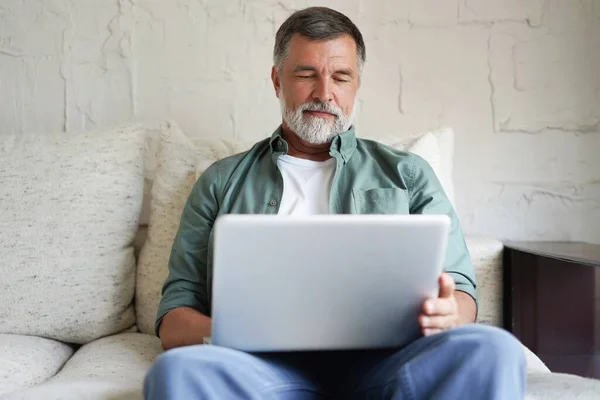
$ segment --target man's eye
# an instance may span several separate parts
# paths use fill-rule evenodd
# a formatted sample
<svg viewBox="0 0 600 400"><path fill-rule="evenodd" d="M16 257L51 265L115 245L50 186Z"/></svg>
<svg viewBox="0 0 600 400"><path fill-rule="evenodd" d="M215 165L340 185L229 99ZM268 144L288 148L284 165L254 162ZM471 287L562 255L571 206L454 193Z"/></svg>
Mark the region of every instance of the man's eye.
<svg viewBox="0 0 600 400"><path fill-rule="evenodd" d="M310 76L297 76L297 78L302 79L309 79L313 77L312 75Z"/></svg>
<svg viewBox="0 0 600 400"><path fill-rule="evenodd" d="M348 82L348 80L343 79L339 78L335 78L333 79L337 82Z"/></svg>

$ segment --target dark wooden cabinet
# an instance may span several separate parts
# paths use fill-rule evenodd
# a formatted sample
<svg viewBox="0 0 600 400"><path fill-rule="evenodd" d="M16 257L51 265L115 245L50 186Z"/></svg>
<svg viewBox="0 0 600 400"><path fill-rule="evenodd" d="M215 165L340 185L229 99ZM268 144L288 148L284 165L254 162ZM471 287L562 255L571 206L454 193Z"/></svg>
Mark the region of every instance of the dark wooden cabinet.
<svg viewBox="0 0 600 400"><path fill-rule="evenodd" d="M553 372L562 372L600 379L600 245L572 242L506 242L504 253L504 326L516 336L526 346L539 356Z"/></svg>

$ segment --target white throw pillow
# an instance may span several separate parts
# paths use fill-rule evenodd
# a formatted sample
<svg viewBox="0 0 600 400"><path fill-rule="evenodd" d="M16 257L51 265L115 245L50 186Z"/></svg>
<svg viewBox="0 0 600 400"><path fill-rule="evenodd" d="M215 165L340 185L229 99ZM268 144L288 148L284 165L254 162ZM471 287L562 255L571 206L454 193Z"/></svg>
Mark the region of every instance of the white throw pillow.
<svg viewBox="0 0 600 400"><path fill-rule="evenodd" d="M174 122L165 122L161 128L162 133L157 156L157 166L151 192L149 225L147 237L140 253L137 270L136 291L136 318L138 327L143 333L154 334L154 323L161 295L160 291L168 273L168 262L173 242L178 229L181 215L190 192L196 181L196 171L199 164L206 165L206 159L215 159L242 152L250 148L253 143L237 141L200 139L190 140Z"/></svg>
<svg viewBox="0 0 600 400"><path fill-rule="evenodd" d="M97 338L119 332L135 324L132 303L135 286L135 261L132 243L136 233L143 194L143 166L146 130L136 125L95 132L0 136L0 262L0 333L7 333L38 336L74 343L87 343Z"/></svg>
<svg viewBox="0 0 600 400"><path fill-rule="evenodd" d="M158 154L157 168L152 190L148 236L141 252L137 271L136 294L136 309L137 323L141 332L152 334L162 286L168 274L168 262L174 238L177 232L183 208L197 178L206 168L219 159L248 150L254 143L239 141L200 139L190 139L172 122L164 123L162 138ZM437 173L442 165L441 151L436 137L432 132L423 134L397 138L389 143L398 149L415 152L429 162Z"/></svg>

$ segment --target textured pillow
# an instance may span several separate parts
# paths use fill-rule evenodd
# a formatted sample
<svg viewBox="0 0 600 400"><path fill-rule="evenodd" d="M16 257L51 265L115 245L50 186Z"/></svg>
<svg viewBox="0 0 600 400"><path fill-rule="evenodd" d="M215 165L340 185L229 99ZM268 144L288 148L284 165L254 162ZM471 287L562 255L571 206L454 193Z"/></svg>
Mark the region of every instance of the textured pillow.
<svg viewBox="0 0 600 400"><path fill-rule="evenodd" d="M157 156L157 166L151 192L150 212L148 234L138 260L136 288L136 307L137 325L141 332L153 334L156 314L161 295L160 291L168 273L168 261L172 245L179 225L180 217L190 192L196 180L196 171L199 165L210 166L209 159L217 159L248 150L253 143L238 141L200 139L190 140L174 122L166 122L162 127L162 133Z"/></svg>
<svg viewBox="0 0 600 400"><path fill-rule="evenodd" d="M160 291L168 273L168 261L171 249L179 224L180 217L190 192L197 178L206 168L219 159L248 150L254 143L237 141L199 139L188 139L173 122L164 123L162 138L158 153L157 168L152 190L148 236L141 252L137 270L136 293L136 307L137 323L141 332L152 334L157 310L160 299ZM442 162L440 149L437 138L431 133L397 139L393 144L395 148L414 152L422 157L438 170Z"/></svg>
<svg viewBox="0 0 600 400"><path fill-rule="evenodd" d="M145 141L145 130L138 125L115 128L102 132L0 136L0 273L0 333L41 336L66 342L83 343L124 330L135 323L132 303L135 285L135 262L132 243L137 228L143 193L143 165Z"/></svg>

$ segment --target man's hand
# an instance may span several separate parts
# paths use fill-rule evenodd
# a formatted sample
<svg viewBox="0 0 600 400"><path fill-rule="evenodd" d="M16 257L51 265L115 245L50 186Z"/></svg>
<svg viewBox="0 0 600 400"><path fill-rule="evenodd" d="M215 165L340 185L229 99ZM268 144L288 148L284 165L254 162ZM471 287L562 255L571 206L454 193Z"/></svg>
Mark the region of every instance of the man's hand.
<svg viewBox="0 0 600 400"><path fill-rule="evenodd" d="M458 325L460 319L458 302L455 296L455 283L452 277L448 274L444 273L439 277L439 294L438 298L431 298L426 300L423 305L422 313L419 317L419 322L422 332L426 337L452 328Z"/></svg>

